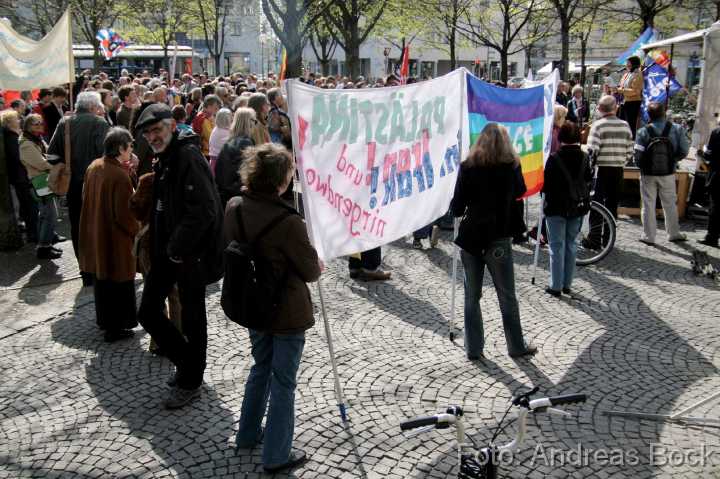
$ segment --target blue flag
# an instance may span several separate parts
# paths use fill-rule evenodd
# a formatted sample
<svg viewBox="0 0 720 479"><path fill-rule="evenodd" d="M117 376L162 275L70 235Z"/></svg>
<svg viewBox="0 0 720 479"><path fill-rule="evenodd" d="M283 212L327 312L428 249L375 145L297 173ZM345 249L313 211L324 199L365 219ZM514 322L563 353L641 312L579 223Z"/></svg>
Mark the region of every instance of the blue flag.
<svg viewBox="0 0 720 479"><path fill-rule="evenodd" d="M652 42L657 38L657 31L650 27L648 27L636 40L629 48L618 57L616 58L615 63L623 65L627 62L628 58L632 56L637 56L642 59L643 55L642 45Z"/></svg>
<svg viewBox="0 0 720 479"><path fill-rule="evenodd" d="M647 122L647 107L650 102L659 102L664 103L668 92L671 97L682 89L682 85L677 82L674 77L668 80L668 70L657 64L654 63L645 68L643 73L644 79L644 85L642 111L643 119Z"/></svg>

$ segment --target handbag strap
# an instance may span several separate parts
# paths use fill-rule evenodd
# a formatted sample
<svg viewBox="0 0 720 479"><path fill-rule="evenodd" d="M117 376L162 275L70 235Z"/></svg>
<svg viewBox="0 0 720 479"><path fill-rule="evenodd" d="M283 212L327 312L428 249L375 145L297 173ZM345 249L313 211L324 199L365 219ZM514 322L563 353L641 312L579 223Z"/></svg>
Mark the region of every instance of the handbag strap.
<svg viewBox="0 0 720 479"><path fill-rule="evenodd" d="M66 171L69 175L71 172L71 161L72 163L71 152L70 125L72 116L65 116L66 120L64 123L64 144L65 166Z"/></svg>

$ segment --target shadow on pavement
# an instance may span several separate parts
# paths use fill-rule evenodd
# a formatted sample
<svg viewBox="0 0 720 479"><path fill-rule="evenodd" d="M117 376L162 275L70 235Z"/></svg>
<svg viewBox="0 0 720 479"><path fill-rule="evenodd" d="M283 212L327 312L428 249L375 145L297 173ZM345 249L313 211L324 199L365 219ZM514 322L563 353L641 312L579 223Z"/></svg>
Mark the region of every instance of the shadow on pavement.
<svg viewBox="0 0 720 479"><path fill-rule="evenodd" d="M349 288L354 295L366 298L382 310L411 325L442 336L447 336L452 328L449 322L433 303L411 295L389 282L365 282L359 281L354 284L350 283ZM408 313L412 311L422 311L426 313L420 316Z"/></svg>

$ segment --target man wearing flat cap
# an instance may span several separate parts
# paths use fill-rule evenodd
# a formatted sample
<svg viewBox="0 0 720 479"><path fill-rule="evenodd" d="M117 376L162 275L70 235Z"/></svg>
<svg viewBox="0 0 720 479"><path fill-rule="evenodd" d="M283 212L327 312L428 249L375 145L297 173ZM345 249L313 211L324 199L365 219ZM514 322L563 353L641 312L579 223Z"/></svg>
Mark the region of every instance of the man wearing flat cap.
<svg viewBox="0 0 720 479"><path fill-rule="evenodd" d="M141 132L158 158L154 165L153 210L150 223L151 269L146 277L138 316L138 320L155 341L160 350L175 364L176 374L168 383L172 389L164 405L168 409L180 408L199 397L206 363L207 335L207 318L205 306L206 286L219 280L222 275L222 231L223 213L220 200L207 162L201 153L198 138L192 131L178 133L169 106L162 104L153 104L145 109L138 119L136 131ZM174 284L178 285L181 313L182 333L164 316L163 305Z"/></svg>

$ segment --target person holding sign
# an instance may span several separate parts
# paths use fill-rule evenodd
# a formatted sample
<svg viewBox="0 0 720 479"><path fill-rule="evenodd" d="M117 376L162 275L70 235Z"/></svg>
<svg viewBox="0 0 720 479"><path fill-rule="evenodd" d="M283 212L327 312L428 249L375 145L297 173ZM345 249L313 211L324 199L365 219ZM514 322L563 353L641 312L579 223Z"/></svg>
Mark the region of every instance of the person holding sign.
<svg viewBox="0 0 720 479"><path fill-rule="evenodd" d="M514 271L511 242L512 232L512 206L526 191L519 158L511 142L507 129L496 123L488 123L479 136L466 161L462 163L451 204L451 210L454 216L463 217L455 243L462 249L461 258L465 273L465 346L468 359L477 360L483 356L484 340L483 324L479 301L481 296L484 272L486 265L492 277L500 306L509 355L515 358L537 353L537 347L524 341L515 289Z"/></svg>

